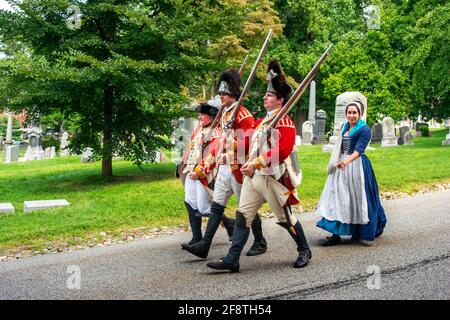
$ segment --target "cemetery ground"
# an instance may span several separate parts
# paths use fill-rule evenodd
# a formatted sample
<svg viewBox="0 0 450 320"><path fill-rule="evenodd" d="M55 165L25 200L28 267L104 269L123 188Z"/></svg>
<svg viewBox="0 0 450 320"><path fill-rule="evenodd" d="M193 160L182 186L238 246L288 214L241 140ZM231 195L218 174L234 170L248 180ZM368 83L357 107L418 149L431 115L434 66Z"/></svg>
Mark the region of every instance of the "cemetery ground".
<svg viewBox="0 0 450 320"><path fill-rule="evenodd" d="M147 234L152 238L154 233L168 233L187 230L188 223L184 205L184 194L181 184L174 176L175 164L169 163L143 165L142 170L126 161L115 161L113 165L115 180L109 183L101 179L101 162L81 164L79 156L46 160L3 164L4 152L0 158L0 203L11 202L17 210L12 214L0 214L0 257L8 255L12 252L24 251L29 254L47 252L50 246L56 251L63 251L69 247L92 246L115 240L122 242ZM440 129L432 131L432 137L414 139L415 145L381 148L379 144L372 146L377 150L366 152L373 165L381 193L392 192L409 194L441 184L450 184L450 146L441 146L447 130ZM321 145L299 147L299 160L303 173L303 181L299 189L303 210L312 211L316 206L326 179L326 167L330 154L322 152ZM23 200L64 199L69 201L70 207L27 213L23 213ZM236 210L236 204L233 200L226 212L231 215ZM270 209L264 206L263 211Z"/></svg>

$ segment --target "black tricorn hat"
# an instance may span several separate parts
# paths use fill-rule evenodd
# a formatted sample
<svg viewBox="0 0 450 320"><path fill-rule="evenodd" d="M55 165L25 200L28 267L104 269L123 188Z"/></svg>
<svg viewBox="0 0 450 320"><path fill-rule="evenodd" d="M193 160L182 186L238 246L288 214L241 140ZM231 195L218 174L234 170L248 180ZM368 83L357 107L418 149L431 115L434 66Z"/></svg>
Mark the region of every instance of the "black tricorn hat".
<svg viewBox="0 0 450 320"><path fill-rule="evenodd" d="M276 94L280 98L284 98L284 102L287 102L287 99L290 94L292 90L290 86L287 84L285 76L281 70L281 66L278 60L275 59L270 61L268 65L268 69L267 80L269 80L268 89L267 87L267 92L272 92Z"/></svg>
<svg viewBox="0 0 450 320"><path fill-rule="evenodd" d="M194 110L200 113L209 115L213 117L215 117L217 114L219 110L217 108L206 103L200 103Z"/></svg>
<svg viewBox="0 0 450 320"><path fill-rule="evenodd" d="M241 93L240 88L240 76L239 72L235 69L229 69L225 71L221 74L221 75L218 82L218 93L225 93L235 97L236 101L240 97Z"/></svg>

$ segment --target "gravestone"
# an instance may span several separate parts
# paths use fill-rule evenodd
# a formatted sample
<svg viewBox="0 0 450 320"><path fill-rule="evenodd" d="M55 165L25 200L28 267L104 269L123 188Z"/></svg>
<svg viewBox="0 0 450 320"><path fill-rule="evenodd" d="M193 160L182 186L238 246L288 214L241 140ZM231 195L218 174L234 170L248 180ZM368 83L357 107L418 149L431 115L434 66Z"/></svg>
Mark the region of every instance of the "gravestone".
<svg viewBox="0 0 450 320"><path fill-rule="evenodd" d="M62 149L66 149L69 143L68 139L69 137L69 135L67 131L66 131L62 134L60 143L60 147L61 151Z"/></svg>
<svg viewBox="0 0 450 320"><path fill-rule="evenodd" d="M315 119L315 123L313 131L313 138L311 142L311 144L315 145L318 144L323 144L327 143L327 141L325 137L326 123L327 115L326 117L326 113L324 110L320 110L316 112Z"/></svg>
<svg viewBox="0 0 450 320"><path fill-rule="evenodd" d="M13 145L7 145L6 148L6 158L5 163L10 163L16 161L18 161L19 157L19 146Z"/></svg>
<svg viewBox="0 0 450 320"><path fill-rule="evenodd" d="M383 135L382 126L382 124L378 122L379 123L374 124L371 129L372 132L371 137L371 143L381 143Z"/></svg>
<svg viewBox="0 0 450 320"><path fill-rule="evenodd" d="M2 151L3 150L4 138L1 134L0 136L0 151Z"/></svg>
<svg viewBox="0 0 450 320"><path fill-rule="evenodd" d="M390 147L397 146L397 139L395 135L394 126L394 120L389 117L385 117L382 122L383 130L383 137L381 147Z"/></svg>
<svg viewBox="0 0 450 320"><path fill-rule="evenodd" d="M94 158L93 149L89 147L82 152L81 161L81 163L93 162L94 160Z"/></svg>
<svg viewBox="0 0 450 320"><path fill-rule="evenodd" d="M66 131L61 135L60 150L60 157L65 157L70 156L70 150L68 147L68 146L70 142L68 139L69 137L69 135L67 131Z"/></svg>
<svg viewBox="0 0 450 320"><path fill-rule="evenodd" d="M10 112L8 112L7 128L6 135L6 139L5 144L11 144L13 143L12 139L13 123L13 114Z"/></svg>
<svg viewBox="0 0 450 320"><path fill-rule="evenodd" d="M447 119L445 125L449 131L449 132L446 136L446 140L444 140L442 141L442 145L450 145L450 119Z"/></svg>
<svg viewBox="0 0 450 320"><path fill-rule="evenodd" d="M404 142L404 137L407 132L409 132L410 128L407 126L403 126L399 128L399 136L397 140L399 146L400 145L406 144Z"/></svg>
<svg viewBox="0 0 450 320"><path fill-rule="evenodd" d="M0 203L0 214L3 213L14 213L15 209L13 205L10 203Z"/></svg>
<svg viewBox="0 0 450 320"><path fill-rule="evenodd" d="M50 157L50 147L47 147L44 151L44 159L49 159Z"/></svg>
<svg viewBox="0 0 450 320"><path fill-rule="evenodd" d="M27 135L29 140L29 144L24 157L26 161L33 160L41 160L45 158L45 152L42 148L41 143L41 135L42 131L40 128L36 127L31 127L33 128L27 129Z"/></svg>
<svg viewBox="0 0 450 320"><path fill-rule="evenodd" d="M408 132L405 133L404 138L404 145L414 145L413 138L413 137L412 133L408 131Z"/></svg>
<svg viewBox="0 0 450 320"><path fill-rule="evenodd" d="M311 143L313 135L313 123L310 121L305 121L302 126L302 144L307 145L311 145Z"/></svg>
<svg viewBox="0 0 450 320"><path fill-rule="evenodd" d="M57 147L53 146L50 148L50 152L49 157L51 159L56 157L56 148Z"/></svg>
<svg viewBox="0 0 450 320"><path fill-rule="evenodd" d="M48 200L28 201L24 201L24 212L26 213L34 211L43 210L59 207L69 206L69 204L67 200L61 199L57 199L59 200Z"/></svg>
<svg viewBox="0 0 450 320"><path fill-rule="evenodd" d="M193 118L181 118L174 121L173 124L176 128L173 132L171 136L172 152L172 159L176 164L180 164L183 153L190 141L191 134L194 130L199 124L198 120ZM219 100L215 103L220 103L220 98ZM216 104L211 102L211 103Z"/></svg>

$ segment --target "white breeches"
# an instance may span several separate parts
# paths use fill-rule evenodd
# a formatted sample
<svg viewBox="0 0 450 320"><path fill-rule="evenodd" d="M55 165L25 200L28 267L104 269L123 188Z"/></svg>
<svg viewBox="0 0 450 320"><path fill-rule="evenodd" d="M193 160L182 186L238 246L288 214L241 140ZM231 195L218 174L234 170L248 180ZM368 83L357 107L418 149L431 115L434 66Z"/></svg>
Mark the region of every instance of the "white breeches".
<svg viewBox="0 0 450 320"><path fill-rule="evenodd" d="M194 209L198 210L202 214L210 214L211 201L207 191L204 185L198 180L194 180L190 178L189 173L186 177L185 186L185 201Z"/></svg>
<svg viewBox="0 0 450 320"><path fill-rule="evenodd" d="M226 207L230 197L234 194L238 203L239 203L242 185L237 182L233 174L229 165L220 165L219 169L216 182L214 188L213 201L225 207Z"/></svg>

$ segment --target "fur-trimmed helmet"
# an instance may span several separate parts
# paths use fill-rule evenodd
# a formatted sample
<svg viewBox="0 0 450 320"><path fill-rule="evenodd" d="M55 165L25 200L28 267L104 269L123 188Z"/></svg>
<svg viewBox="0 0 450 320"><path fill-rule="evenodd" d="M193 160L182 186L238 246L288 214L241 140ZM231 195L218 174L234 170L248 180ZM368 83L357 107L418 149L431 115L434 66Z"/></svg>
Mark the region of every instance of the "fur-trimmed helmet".
<svg viewBox="0 0 450 320"><path fill-rule="evenodd" d="M291 87L287 84L285 76L282 71L280 64L278 60L274 59L269 62L268 66L268 70L267 79L269 82L267 89L267 92L271 92L277 95L278 98L284 98L284 103L286 103L288 97L292 91Z"/></svg>
<svg viewBox="0 0 450 320"><path fill-rule="evenodd" d="M221 74L221 75L218 82L218 94L224 93L233 96L236 100L240 98L241 93L240 88L240 76L239 72L235 69L229 69L225 71Z"/></svg>

